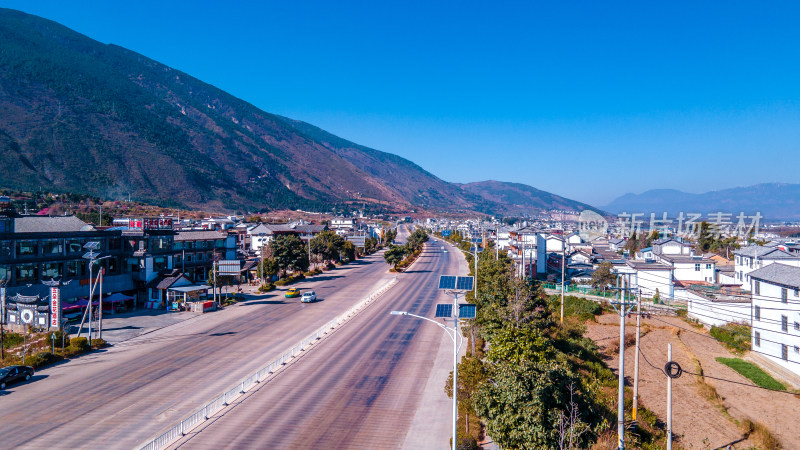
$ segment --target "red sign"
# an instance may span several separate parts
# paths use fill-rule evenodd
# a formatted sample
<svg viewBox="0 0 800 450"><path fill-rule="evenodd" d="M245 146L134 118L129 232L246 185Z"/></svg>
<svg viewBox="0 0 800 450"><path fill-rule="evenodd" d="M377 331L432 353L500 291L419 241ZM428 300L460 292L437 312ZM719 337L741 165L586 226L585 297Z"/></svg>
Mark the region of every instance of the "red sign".
<svg viewBox="0 0 800 450"><path fill-rule="evenodd" d="M55 328L59 328L61 319L61 304L60 289L57 287L51 287L50 311L50 327Z"/></svg>

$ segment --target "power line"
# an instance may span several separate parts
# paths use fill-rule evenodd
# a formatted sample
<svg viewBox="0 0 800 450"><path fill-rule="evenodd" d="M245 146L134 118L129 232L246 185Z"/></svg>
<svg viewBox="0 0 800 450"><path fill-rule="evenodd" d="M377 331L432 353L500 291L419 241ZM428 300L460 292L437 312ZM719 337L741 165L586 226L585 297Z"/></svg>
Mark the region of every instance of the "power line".
<svg viewBox="0 0 800 450"><path fill-rule="evenodd" d="M688 374L716 380L721 381L727 382L744 386L749 387L757 388L770 391L787 394L794 395L794 393L789 391L770 388L764 387L754 384L746 383L739 381L708 375L704 373L700 374L689 371L681 367L682 372ZM663 368L657 367L650 362L647 358L643 351L640 348L640 353L644 359L649 365L663 374L667 376Z"/></svg>
<svg viewBox="0 0 800 450"><path fill-rule="evenodd" d="M659 321L680 329L705 337L709 339L714 339L716 342L716 338L687 328L681 327L677 325L653 317L652 319ZM753 349L750 349L749 351L771 357L775 358L778 356L773 355ZM800 364L800 361L793 361L788 359L782 361L796 364ZM784 344L779 342L771 341L761 338L764 340L770 342Z"/></svg>

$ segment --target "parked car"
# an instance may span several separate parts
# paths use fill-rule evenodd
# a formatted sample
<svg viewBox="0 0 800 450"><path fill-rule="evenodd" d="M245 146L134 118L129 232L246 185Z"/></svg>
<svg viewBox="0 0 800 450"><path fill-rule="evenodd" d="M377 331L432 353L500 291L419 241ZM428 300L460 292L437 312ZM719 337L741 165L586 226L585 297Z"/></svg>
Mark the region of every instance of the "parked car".
<svg viewBox="0 0 800 450"><path fill-rule="evenodd" d="M24 380L25 381L30 380L34 373L34 368L27 366L20 366L9 366L4 368L0 368L0 389L5 389L7 385Z"/></svg>
<svg viewBox="0 0 800 450"><path fill-rule="evenodd" d="M317 300L317 297L314 291L308 291L302 295L301 302L308 303L313 302Z"/></svg>
<svg viewBox="0 0 800 450"><path fill-rule="evenodd" d="M290 288L290 289L286 291L285 296L287 298L293 298L298 297L301 295L301 291L299 289L295 288Z"/></svg>

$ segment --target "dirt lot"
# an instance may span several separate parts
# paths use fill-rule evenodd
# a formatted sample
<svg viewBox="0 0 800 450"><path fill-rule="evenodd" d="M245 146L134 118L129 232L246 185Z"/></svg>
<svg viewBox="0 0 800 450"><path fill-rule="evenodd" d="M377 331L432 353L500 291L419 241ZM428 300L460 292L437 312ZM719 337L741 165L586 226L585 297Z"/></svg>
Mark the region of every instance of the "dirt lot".
<svg viewBox="0 0 800 450"><path fill-rule="evenodd" d="M797 412L800 402L796 396L741 385L685 374L673 382L673 431L679 438L680 446L691 449L724 448L729 445L736 449L763 447L762 441L753 434L749 439L740 425L745 420L762 423L784 448L800 448L800 429L797 425ZM661 369L667 361L667 344L672 342L673 360L678 362L684 370L699 373L698 362L705 375L751 384L749 380L714 359L720 356L729 357L734 356L704 330L673 317L654 316L650 319L642 319L643 330L648 330L641 343L639 396L641 404L665 420L666 416L666 378ZM613 313L598 317L598 323L588 322L587 335L603 349L619 345L619 317ZM634 361L634 347L626 348L625 372L629 385L633 385ZM615 372L619 364L617 355L612 353L606 362ZM628 336L635 332L635 318L626 321ZM714 389L720 397L715 400Z"/></svg>

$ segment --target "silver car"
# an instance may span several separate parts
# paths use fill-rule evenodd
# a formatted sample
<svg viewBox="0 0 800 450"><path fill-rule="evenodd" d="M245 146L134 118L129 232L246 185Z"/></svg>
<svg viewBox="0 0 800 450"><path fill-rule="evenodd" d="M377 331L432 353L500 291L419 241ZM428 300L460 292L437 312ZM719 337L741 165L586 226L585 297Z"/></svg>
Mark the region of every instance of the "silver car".
<svg viewBox="0 0 800 450"><path fill-rule="evenodd" d="M315 302L317 299L316 293L313 291L308 291L304 293L303 294L301 298L301 302L306 303Z"/></svg>

